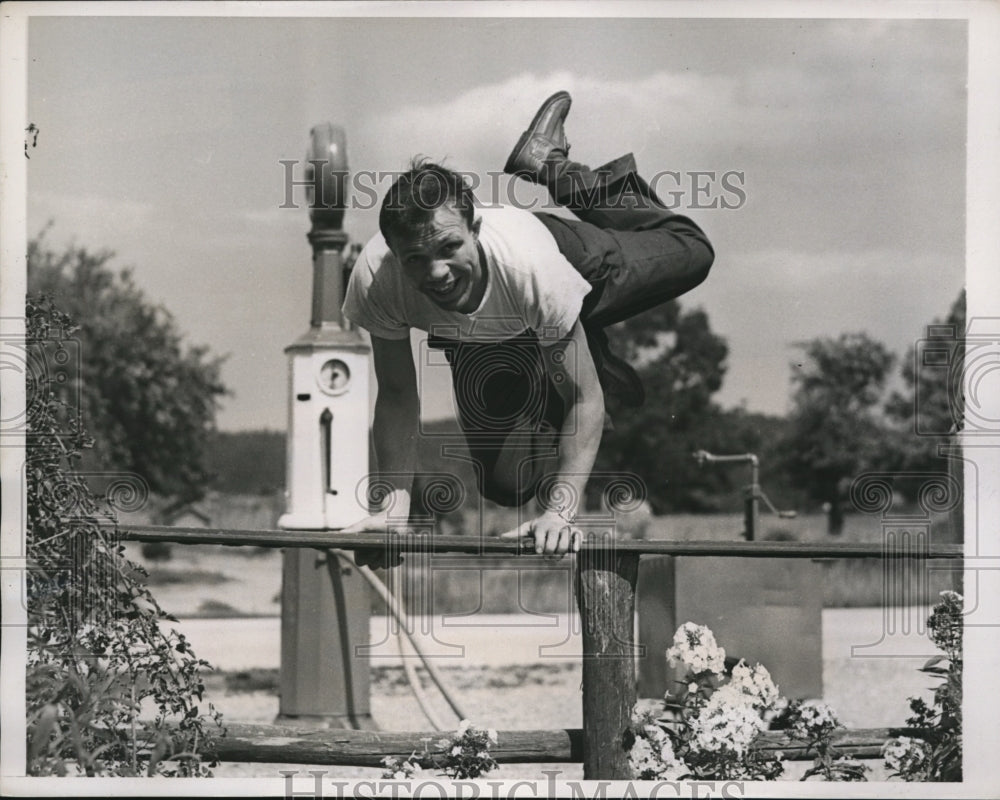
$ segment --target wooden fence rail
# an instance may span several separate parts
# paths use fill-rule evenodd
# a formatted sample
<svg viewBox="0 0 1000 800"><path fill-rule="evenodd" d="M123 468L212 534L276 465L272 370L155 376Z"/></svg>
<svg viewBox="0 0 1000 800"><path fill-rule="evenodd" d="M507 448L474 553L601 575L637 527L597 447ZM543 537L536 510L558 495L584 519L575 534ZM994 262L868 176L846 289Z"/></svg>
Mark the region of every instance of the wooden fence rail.
<svg viewBox="0 0 1000 800"><path fill-rule="evenodd" d="M224 762L313 764L317 765L382 767L382 758L393 757L404 760L412 754L446 755L449 732L386 732L354 730L299 728L288 726L228 723L226 736L214 740L206 753ZM490 755L499 763L581 763L584 759L584 733L582 729L498 730L498 742L490 748ZM878 759L885 741L895 736L913 735L908 728L872 728L836 731L831 739L841 754L861 759ZM781 752L784 759L792 761L811 760L817 755L801 741L793 739L782 731L763 732L757 742L764 753Z"/></svg>
<svg viewBox="0 0 1000 800"><path fill-rule="evenodd" d="M391 547L401 552L421 552L513 555L525 551L519 541L491 537L443 535L387 536L384 532L342 533L334 531L262 530L240 530L159 526L130 526L119 531L121 539L148 542L169 542L181 544L205 544L283 548L288 547L323 549L335 548L348 550ZM963 557L963 546L958 544L929 544L925 549L891 550L880 543L841 542L829 543L755 541L693 541L616 539L611 536L585 535L582 550L614 551L625 553L685 556L730 556L756 558L883 558L889 555L920 559L954 559Z"/></svg>

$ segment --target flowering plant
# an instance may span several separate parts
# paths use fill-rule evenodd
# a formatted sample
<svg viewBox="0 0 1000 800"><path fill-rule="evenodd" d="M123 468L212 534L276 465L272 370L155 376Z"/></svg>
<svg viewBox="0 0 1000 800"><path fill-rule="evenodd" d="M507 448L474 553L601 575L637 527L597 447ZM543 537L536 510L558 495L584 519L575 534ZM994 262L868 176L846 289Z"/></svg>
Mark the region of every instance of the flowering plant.
<svg viewBox="0 0 1000 800"><path fill-rule="evenodd" d="M419 758L415 752L404 760L397 757L388 756L382 759L382 763L385 767L381 777L386 779L397 780L411 780L424 771L419 762Z"/></svg>
<svg viewBox="0 0 1000 800"><path fill-rule="evenodd" d="M679 627L666 654L669 665L682 668L681 689L676 694L666 693L662 715L655 712L634 713L627 737L630 764L637 779L673 780L694 778L772 780L785 771L780 753L770 753L759 746L759 737L772 720L783 722L791 738L803 740L808 748L815 748L818 758L804 778L819 774L830 780L862 780L865 767L849 759L837 758L830 740L839 724L830 708L819 702L791 703L781 697L766 668L759 664L751 666L740 660L727 675L725 653L709 628L689 622Z"/></svg>
<svg viewBox="0 0 1000 800"><path fill-rule="evenodd" d="M962 619L963 597L954 591L943 591L927 622L929 637L945 655L932 657L920 670L943 680L934 690L934 700L931 706L919 698L910 698L911 715L907 721L915 736L902 736L889 740L883 749L883 759L894 775L908 781L962 781Z"/></svg>
<svg viewBox="0 0 1000 800"><path fill-rule="evenodd" d="M434 766L442 770L440 774L453 779L474 779L496 768L497 764L489 752L491 746L498 742L496 730L477 727L468 720L462 720L456 732L451 737L439 739L436 743L439 752L433 754L426 751L420 755L413 753L404 760L396 757L386 757L381 761L385 767L382 778L398 780L411 780L422 771L424 765Z"/></svg>
<svg viewBox="0 0 1000 800"><path fill-rule="evenodd" d="M820 775L828 781L863 781L868 768L856 760L838 753L832 742L833 732L842 726L832 708L826 704L815 700L793 701L789 703L785 716L791 737L806 742L807 752L810 748L817 754L814 763L804 774L801 780L806 780L810 777Z"/></svg>
<svg viewBox="0 0 1000 800"><path fill-rule="evenodd" d="M476 727L468 720L462 720L455 735L451 739L442 742L448 749L443 771L446 776L455 779L476 778L496 768L496 762L489 753L490 746L498 742L496 730Z"/></svg>

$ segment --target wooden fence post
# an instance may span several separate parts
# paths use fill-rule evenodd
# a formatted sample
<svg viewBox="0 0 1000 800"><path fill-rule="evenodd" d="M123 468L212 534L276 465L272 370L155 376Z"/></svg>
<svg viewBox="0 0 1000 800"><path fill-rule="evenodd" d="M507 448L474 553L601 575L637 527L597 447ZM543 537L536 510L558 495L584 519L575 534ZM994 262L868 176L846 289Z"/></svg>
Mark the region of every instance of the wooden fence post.
<svg viewBox="0 0 1000 800"><path fill-rule="evenodd" d="M624 737L636 699L636 680L633 625L639 555L634 552L623 552L613 549L581 550L577 557L577 593L583 630L583 762L585 779L628 779L632 777L624 744Z"/></svg>

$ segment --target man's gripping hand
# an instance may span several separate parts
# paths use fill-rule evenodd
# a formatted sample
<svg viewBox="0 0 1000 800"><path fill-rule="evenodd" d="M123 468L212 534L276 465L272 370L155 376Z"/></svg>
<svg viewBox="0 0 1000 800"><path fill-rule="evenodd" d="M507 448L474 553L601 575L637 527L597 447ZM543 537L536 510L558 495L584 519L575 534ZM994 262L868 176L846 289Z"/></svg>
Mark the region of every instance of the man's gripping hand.
<svg viewBox="0 0 1000 800"><path fill-rule="evenodd" d="M546 511L537 517L521 524L515 529L502 534L500 538L509 539L532 539L535 554L564 555L569 552L579 552L582 536L581 531L556 511Z"/></svg>
<svg viewBox="0 0 1000 800"><path fill-rule="evenodd" d="M362 519L351 525L341 529L340 533L381 532L389 534L409 535L413 533L413 529L405 525L399 524L397 515L392 515L394 520L390 523L390 515L388 509ZM380 548L362 548L354 551L355 562L360 566L367 566L373 569L397 567L402 561L402 555L396 550L389 551L389 536L387 536L385 545Z"/></svg>

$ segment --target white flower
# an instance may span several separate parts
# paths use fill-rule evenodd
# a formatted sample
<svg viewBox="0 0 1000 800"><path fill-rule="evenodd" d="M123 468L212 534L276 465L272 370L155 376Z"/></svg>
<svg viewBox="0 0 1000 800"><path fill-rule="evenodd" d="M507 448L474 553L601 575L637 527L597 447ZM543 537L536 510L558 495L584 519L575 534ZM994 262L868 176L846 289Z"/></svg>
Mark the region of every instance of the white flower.
<svg viewBox="0 0 1000 800"><path fill-rule="evenodd" d="M645 724L637 734L629 754L630 765L636 777L647 779L676 780L688 772L685 764L677 759L673 748L673 744L667 732L655 724Z"/></svg>
<svg viewBox="0 0 1000 800"><path fill-rule="evenodd" d="M664 764L671 765L676 763L677 759L674 751L672 742L668 736L664 735L657 743L659 746L659 758Z"/></svg>
<svg viewBox="0 0 1000 800"><path fill-rule="evenodd" d="M698 684L694 682L690 682L687 688L689 693L693 693L697 692L698 688Z"/></svg>
<svg viewBox="0 0 1000 800"><path fill-rule="evenodd" d="M470 728L472 724L470 720L466 719L460 720L459 726L457 730L457 735L460 736L464 735L466 731Z"/></svg>
<svg viewBox="0 0 1000 800"><path fill-rule="evenodd" d="M640 775L653 767L655 763L654 753L648 740L643 737L637 737L629 753L630 762L636 773Z"/></svg>
<svg viewBox="0 0 1000 800"><path fill-rule="evenodd" d="M732 677L729 683L751 699L755 707L761 710L771 707L778 699L779 693L766 668L759 664L751 668L742 660L733 668Z"/></svg>
<svg viewBox="0 0 1000 800"><path fill-rule="evenodd" d="M487 730L488 740L494 744L497 744L498 740L497 730L491 728Z"/></svg>
<svg viewBox="0 0 1000 800"><path fill-rule="evenodd" d="M451 756L457 756L461 755L462 751L462 747L458 745L454 745L451 750Z"/></svg>
<svg viewBox="0 0 1000 800"><path fill-rule="evenodd" d="M670 666L682 665L694 674L709 672L720 675L724 672L725 650L717 645L714 635L709 628L688 621L677 629L673 638L673 644L665 653Z"/></svg>
<svg viewBox="0 0 1000 800"><path fill-rule="evenodd" d="M825 731L831 731L841 725L830 706L818 700L807 700L800 705L794 715L792 727L793 735L805 738L819 735Z"/></svg>
<svg viewBox="0 0 1000 800"><path fill-rule="evenodd" d="M764 721L749 697L737 688L727 684L714 692L691 726L694 746L699 749L716 752L721 751L730 751L739 756L745 754L756 737L764 728Z"/></svg>
<svg viewBox="0 0 1000 800"><path fill-rule="evenodd" d="M902 736L890 740L884 745L882 753L886 766L895 772L906 774L916 772L920 770L927 758L927 752L926 745L923 741L909 737Z"/></svg>
<svg viewBox="0 0 1000 800"><path fill-rule="evenodd" d="M643 735L653 743L659 746L664 742L669 744L670 740L668 734L661 728L657 725L653 724L648 724L643 726Z"/></svg>

